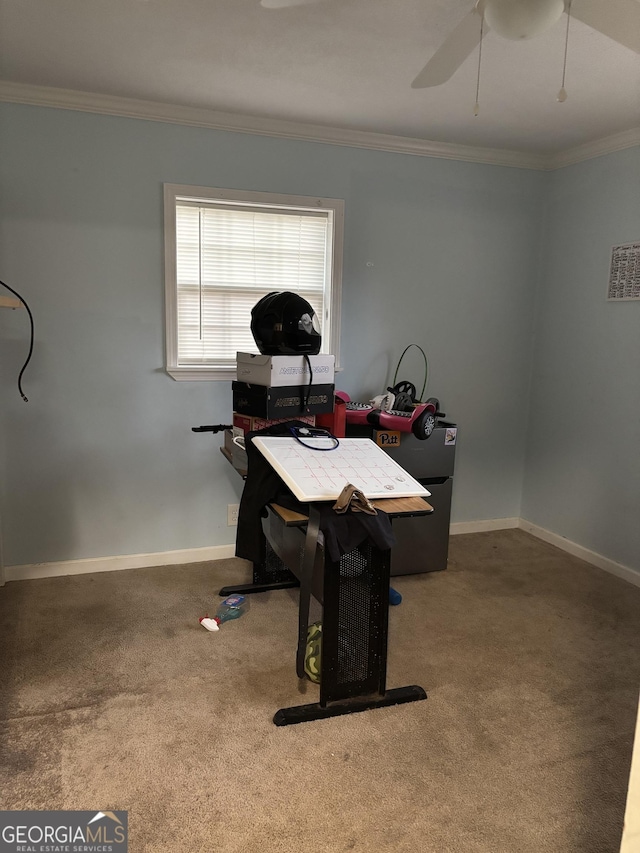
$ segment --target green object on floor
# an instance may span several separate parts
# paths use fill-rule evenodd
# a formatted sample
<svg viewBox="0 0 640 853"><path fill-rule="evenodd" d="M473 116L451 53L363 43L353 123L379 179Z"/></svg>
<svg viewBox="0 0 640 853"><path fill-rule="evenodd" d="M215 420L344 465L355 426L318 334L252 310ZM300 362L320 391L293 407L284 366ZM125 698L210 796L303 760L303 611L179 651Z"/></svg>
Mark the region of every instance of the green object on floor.
<svg viewBox="0 0 640 853"><path fill-rule="evenodd" d="M305 672L307 676L313 683L320 683L321 663L322 633L322 623L318 621L309 626L307 636L307 644L304 665Z"/></svg>

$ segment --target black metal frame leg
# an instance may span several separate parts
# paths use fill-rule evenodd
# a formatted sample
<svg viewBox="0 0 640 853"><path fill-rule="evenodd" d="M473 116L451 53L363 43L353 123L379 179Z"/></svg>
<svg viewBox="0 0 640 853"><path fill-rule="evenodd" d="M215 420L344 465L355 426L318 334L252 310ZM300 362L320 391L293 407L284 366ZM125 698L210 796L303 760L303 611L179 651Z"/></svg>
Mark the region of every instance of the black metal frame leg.
<svg viewBox="0 0 640 853"><path fill-rule="evenodd" d="M325 553L320 702L280 709L273 718L275 725L282 726L321 719L427 699L427 695L422 687L414 685L386 690L386 680L390 551L380 551L369 540L336 562L331 562Z"/></svg>
<svg viewBox="0 0 640 853"><path fill-rule="evenodd" d="M293 573L289 571L265 539L263 551L263 559L258 563L253 563L253 582L248 584L238 584L226 586L220 589L219 596L227 596L235 593L250 594L299 587L300 583Z"/></svg>
<svg viewBox="0 0 640 853"><path fill-rule="evenodd" d="M340 702L329 703L324 706L318 703L290 707L278 710L274 716L273 721L276 726L285 726L343 715L427 699L427 695L423 688L416 685L391 689L379 697L357 697Z"/></svg>

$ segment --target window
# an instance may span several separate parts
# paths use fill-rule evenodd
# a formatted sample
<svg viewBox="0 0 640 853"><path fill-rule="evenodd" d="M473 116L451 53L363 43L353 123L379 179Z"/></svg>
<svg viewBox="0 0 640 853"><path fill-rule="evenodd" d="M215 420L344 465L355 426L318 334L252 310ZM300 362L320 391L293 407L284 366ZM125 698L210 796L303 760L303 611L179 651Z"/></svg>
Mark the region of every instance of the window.
<svg viewBox="0 0 640 853"><path fill-rule="evenodd" d="M266 294L273 291L293 291L307 299L315 310L322 327L322 352L338 355L344 204L342 200L300 197L173 185L166 184L165 192L166 370L175 379L235 379L236 351L257 351L250 327L252 307Z"/></svg>

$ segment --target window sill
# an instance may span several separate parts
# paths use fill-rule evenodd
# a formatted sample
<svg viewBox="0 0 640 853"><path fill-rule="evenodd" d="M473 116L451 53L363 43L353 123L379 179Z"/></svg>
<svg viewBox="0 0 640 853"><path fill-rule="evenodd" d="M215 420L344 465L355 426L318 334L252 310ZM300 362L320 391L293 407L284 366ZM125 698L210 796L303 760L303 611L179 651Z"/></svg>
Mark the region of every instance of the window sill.
<svg viewBox="0 0 640 853"><path fill-rule="evenodd" d="M176 381L228 381L236 379L236 367L212 367L174 366L166 368L166 372Z"/></svg>
<svg viewBox="0 0 640 853"><path fill-rule="evenodd" d="M167 373L176 381L235 381L237 378L237 373L235 365L232 367L217 367L174 366L165 368ZM335 374L343 372L343 368L336 365L335 370Z"/></svg>

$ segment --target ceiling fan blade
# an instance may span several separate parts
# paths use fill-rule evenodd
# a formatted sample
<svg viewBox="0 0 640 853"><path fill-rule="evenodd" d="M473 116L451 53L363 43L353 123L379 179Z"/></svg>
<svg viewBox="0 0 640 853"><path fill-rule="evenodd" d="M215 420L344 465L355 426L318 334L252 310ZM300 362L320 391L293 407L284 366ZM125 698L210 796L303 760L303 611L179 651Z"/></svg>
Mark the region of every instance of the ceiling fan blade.
<svg viewBox="0 0 640 853"><path fill-rule="evenodd" d="M571 5L571 15L589 26L635 52L640 54L640 4L635 0L574 0Z"/></svg>
<svg viewBox="0 0 640 853"><path fill-rule="evenodd" d="M290 7L300 6L318 2L322 2L322 0L261 0L261 4L264 8L271 9L276 9Z"/></svg>
<svg viewBox="0 0 640 853"><path fill-rule="evenodd" d="M479 44L481 40L481 18L475 7L457 26L438 49L412 83L411 87L415 89L425 88L440 85L447 81ZM484 29L484 36L489 30L485 22Z"/></svg>

